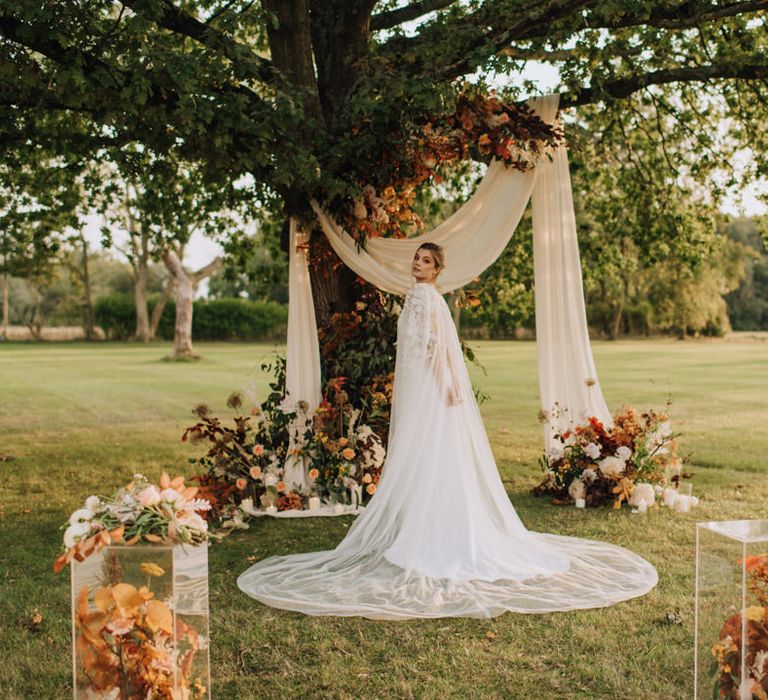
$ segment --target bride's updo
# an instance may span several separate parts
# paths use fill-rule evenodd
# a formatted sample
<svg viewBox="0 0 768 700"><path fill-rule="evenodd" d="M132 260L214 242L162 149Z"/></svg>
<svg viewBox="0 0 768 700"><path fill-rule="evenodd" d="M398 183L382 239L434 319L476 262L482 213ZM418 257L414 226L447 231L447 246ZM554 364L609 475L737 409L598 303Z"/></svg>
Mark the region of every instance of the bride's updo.
<svg viewBox="0 0 768 700"><path fill-rule="evenodd" d="M444 248L438 244L431 242L425 242L419 246L418 250L427 250L432 254L435 261L435 268L439 273L444 268L445 262L445 255Z"/></svg>

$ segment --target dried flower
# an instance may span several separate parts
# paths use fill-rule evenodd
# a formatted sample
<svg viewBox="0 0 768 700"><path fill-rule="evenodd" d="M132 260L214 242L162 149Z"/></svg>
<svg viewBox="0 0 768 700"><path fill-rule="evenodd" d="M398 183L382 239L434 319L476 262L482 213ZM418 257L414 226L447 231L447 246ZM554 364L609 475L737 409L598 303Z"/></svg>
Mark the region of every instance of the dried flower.
<svg viewBox="0 0 768 700"><path fill-rule="evenodd" d="M165 570L158 565L152 562L142 562L140 565L140 571L145 574L149 576L156 577L160 577L165 574Z"/></svg>
<svg viewBox="0 0 768 700"><path fill-rule="evenodd" d="M197 416L201 419L205 419L209 416L211 412L209 406L203 403L201 403L194 406L192 413Z"/></svg>
<svg viewBox="0 0 768 700"><path fill-rule="evenodd" d="M236 410L242 407L243 403L243 395L239 392L232 392L228 397L226 403L227 407Z"/></svg>

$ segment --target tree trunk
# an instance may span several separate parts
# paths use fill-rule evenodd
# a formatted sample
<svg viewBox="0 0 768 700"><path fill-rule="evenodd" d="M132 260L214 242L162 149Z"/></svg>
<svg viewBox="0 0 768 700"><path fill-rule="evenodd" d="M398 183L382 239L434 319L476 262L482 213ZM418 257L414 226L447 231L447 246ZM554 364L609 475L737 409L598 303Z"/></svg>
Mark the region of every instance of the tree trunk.
<svg viewBox="0 0 768 700"><path fill-rule="evenodd" d="M5 340L7 339L7 331L9 324L9 299L10 277L9 273L6 270L3 274L2 305L2 327L0 330L0 339Z"/></svg>
<svg viewBox="0 0 768 700"><path fill-rule="evenodd" d="M134 339L143 342L148 342L151 338L148 305L149 236L141 227L134 217L131 208L131 198L129 184L125 183L125 189L124 208L131 249L130 261L134 272L134 292L136 323Z"/></svg>
<svg viewBox="0 0 768 700"><path fill-rule="evenodd" d="M43 324L41 316L42 295L37 283L27 280L30 291L34 301L32 319L27 325L34 338L39 341L41 340L41 333Z"/></svg>
<svg viewBox="0 0 768 700"><path fill-rule="evenodd" d="M95 337L94 324L94 318L91 293L88 253L88 245L82 230L79 234L79 239L81 243L82 254L81 261L81 269L80 274L83 287L83 305L82 309L83 321L83 328L86 340L91 342Z"/></svg>
<svg viewBox="0 0 768 700"><path fill-rule="evenodd" d="M623 316L624 301L620 300L614 307L614 312L609 332L609 339L614 340L619 338L621 327L621 323Z"/></svg>
<svg viewBox="0 0 768 700"><path fill-rule="evenodd" d="M197 358L193 351L192 338L193 305L194 289L194 279L184 268L176 252L168 249L164 256L164 262L174 282L176 310L175 314L174 341L172 359Z"/></svg>
<svg viewBox="0 0 768 700"><path fill-rule="evenodd" d="M158 326L162 316L164 309L174 290L174 282L173 278L170 278L163 289L162 294L156 305L153 308L150 321L150 334L151 340L155 338Z"/></svg>
<svg viewBox="0 0 768 700"><path fill-rule="evenodd" d="M148 266L146 260L136 260L134 267L134 273L135 279L134 292L136 319L136 325L134 338L142 342L148 342L151 337L148 308Z"/></svg>
<svg viewBox="0 0 768 700"><path fill-rule="evenodd" d="M165 254L163 259L172 279L175 290L176 314L175 318L173 359L192 358L199 360L199 356L194 354L192 343L193 305L195 290L199 282L213 274L221 268L221 259L217 258L207 265L194 273L190 273L183 267L180 255L170 248Z"/></svg>

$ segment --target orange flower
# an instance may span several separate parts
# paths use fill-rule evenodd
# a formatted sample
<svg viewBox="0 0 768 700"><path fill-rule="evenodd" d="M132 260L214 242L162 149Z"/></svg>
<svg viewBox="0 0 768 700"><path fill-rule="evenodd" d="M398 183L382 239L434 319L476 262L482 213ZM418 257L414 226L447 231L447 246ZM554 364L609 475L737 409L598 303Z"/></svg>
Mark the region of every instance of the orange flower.
<svg viewBox="0 0 768 700"><path fill-rule="evenodd" d="M756 556L750 556L743 560L739 559L739 564L744 563L747 571L751 571L754 569L761 567L768 562L768 554L764 554Z"/></svg>
<svg viewBox="0 0 768 700"><path fill-rule="evenodd" d="M348 439L343 437L339 438L338 444L342 447L343 447L348 443Z"/></svg>
<svg viewBox="0 0 768 700"><path fill-rule="evenodd" d="M342 451L342 455L345 459L350 460L354 458L355 454L354 450L350 448L347 448Z"/></svg>
<svg viewBox="0 0 768 700"><path fill-rule="evenodd" d="M377 487L375 484L371 483L366 487L366 491L369 495L373 495L376 491Z"/></svg>
<svg viewBox="0 0 768 700"><path fill-rule="evenodd" d="M369 484L373 481L372 480L371 474L367 473L363 475L362 480L363 483Z"/></svg>
<svg viewBox="0 0 768 700"><path fill-rule="evenodd" d="M285 482L281 481L280 481L276 484L276 488L278 492L282 492L286 491L287 488Z"/></svg>
<svg viewBox="0 0 768 700"><path fill-rule="evenodd" d="M236 481L236 485L237 489L242 491L246 488L247 484L247 483L246 479L242 478L238 478Z"/></svg>
<svg viewBox="0 0 768 700"><path fill-rule="evenodd" d="M262 471L260 467L258 466L253 466L255 467L251 467L249 471L250 475L253 479L258 479L261 475Z"/></svg>
<svg viewBox="0 0 768 700"><path fill-rule="evenodd" d="M319 470L315 468L313 468L309 470L308 474L309 478L313 480L318 478L319 474Z"/></svg>

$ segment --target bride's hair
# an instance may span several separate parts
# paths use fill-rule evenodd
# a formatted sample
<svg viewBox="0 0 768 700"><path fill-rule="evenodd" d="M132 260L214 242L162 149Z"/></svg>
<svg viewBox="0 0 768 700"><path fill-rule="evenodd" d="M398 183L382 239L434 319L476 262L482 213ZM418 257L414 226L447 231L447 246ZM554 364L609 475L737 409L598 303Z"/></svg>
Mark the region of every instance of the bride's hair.
<svg viewBox="0 0 768 700"><path fill-rule="evenodd" d="M444 248L438 244L431 242L425 242L419 246L419 249L427 250L431 252L435 260L435 266L438 270L442 270L445 264L445 255Z"/></svg>

